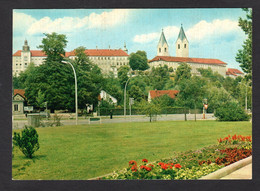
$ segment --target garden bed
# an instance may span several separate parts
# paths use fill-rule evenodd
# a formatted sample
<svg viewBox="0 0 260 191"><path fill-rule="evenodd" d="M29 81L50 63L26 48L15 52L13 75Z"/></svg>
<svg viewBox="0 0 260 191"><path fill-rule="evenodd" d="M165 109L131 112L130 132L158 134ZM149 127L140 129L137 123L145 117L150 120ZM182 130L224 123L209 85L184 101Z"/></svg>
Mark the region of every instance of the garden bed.
<svg viewBox="0 0 260 191"><path fill-rule="evenodd" d="M143 159L139 165L138 165L136 161L129 161L129 167L117 172L115 172L109 175L98 178L99 179L108 179L112 180L119 179L158 179L171 180L198 179L215 171L252 155L252 143L251 136L234 135L232 136L227 136L227 137L218 139L218 144L203 148L199 150L193 151L189 151L177 154L174 157L157 161L149 164L147 159Z"/></svg>

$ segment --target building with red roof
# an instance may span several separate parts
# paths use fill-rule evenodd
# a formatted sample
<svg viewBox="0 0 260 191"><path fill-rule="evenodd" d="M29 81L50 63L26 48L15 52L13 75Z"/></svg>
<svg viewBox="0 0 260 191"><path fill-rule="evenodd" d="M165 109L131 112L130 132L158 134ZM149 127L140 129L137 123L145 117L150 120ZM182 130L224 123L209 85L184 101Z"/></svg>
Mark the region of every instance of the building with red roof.
<svg viewBox="0 0 260 191"><path fill-rule="evenodd" d="M151 102L152 99L165 95L167 95L171 98L174 99L179 92L178 90L150 90L148 94L148 102Z"/></svg>
<svg viewBox="0 0 260 191"><path fill-rule="evenodd" d="M182 25L177 39L175 43L176 51L176 57L171 56L170 57L168 52L169 48L165 37L163 31L162 32L157 48L157 56L153 58L154 59L148 61L151 68L154 67L158 67L166 65L170 68L171 66L175 72L180 63L187 63L192 68L191 73L194 75L200 75L200 74L197 69L201 68L206 69L211 68L215 73L215 71L224 76L226 76L227 68L226 69L227 63L224 62L218 59L208 58L193 58L189 57L189 41L188 41L183 28Z"/></svg>
<svg viewBox="0 0 260 191"><path fill-rule="evenodd" d="M228 76L232 78L235 78L239 76L244 76L244 73L237 69L232 68L228 68L226 74L226 76Z"/></svg>
<svg viewBox="0 0 260 191"><path fill-rule="evenodd" d="M14 89L13 91L12 108L13 114L23 114L24 112L24 105L26 101L25 92L25 90L21 89Z"/></svg>
<svg viewBox="0 0 260 191"><path fill-rule="evenodd" d="M93 63L98 65L101 69L104 74L108 74L109 72L113 72L116 77L117 75L117 71L119 67L125 65L129 65L129 63L128 56L129 58L128 51L125 44L123 49L89 49L85 50L85 53ZM27 40L25 40L24 45L21 50L19 50L12 55L13 59L13 75L19 75L20 72L25 71L29 64L30 63L34 63L36 67L42 64L43 64L47 56L43 51L39 50L30 50ZM70 59L74 59L76 58L75 51L74 49L73 51L65 53L65 57L72 58Z"/></svg>

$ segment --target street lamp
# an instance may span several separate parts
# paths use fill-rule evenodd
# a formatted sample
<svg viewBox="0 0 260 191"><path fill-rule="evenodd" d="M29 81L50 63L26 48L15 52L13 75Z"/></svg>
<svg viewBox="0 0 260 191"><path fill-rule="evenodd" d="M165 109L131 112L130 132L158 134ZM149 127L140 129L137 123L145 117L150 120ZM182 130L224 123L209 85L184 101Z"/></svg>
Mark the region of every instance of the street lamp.
<svg viewBox="0 0 260 191"><path fill-rule="evenodd" d="M64 61L62 61L62 63L68 64L72 67L74 75L75 81L75 105L76 119L76 126L78 123L78 108L77 93L77 79L75 70L73 66L70 62Z"/></svg>
<svg viewBox="0 0 260 191"><path fill-rule="evenodd" d="M128 80L126 82L124 92L124 116L126 119L126 91L127 83L129 82L130 78L128 78Z"/></svg>

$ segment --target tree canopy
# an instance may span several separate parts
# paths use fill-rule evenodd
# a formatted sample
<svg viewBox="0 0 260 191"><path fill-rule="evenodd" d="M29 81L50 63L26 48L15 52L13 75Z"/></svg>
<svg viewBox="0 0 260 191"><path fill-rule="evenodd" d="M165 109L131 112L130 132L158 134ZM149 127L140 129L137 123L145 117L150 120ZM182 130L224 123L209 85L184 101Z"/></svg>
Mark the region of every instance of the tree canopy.
<svg viewBox="0 0 260 191"><path fill-rule="evenodd" d="M135 53L131 53L129 57L129 62L130 66L132 69L133 70L143 70L141 71L148 69L149 67L148 62L147 55L145 51L140 51L140 50Z"/></svg>
<svg viewBox="0 0 260 191"><path fill-rule="evenodd" d="M252 78L252 9L244 8L243 9L246 13L246 19L244 19L240 17L239 20L239 25L243 31L244 31L247 36L247 39L245 40L243 46L242 44L243 49L238 50L237 57L236 55L236 60L239 64L240 62L240 66L245 73L247 74L247 78L250 79Z"/></svg>

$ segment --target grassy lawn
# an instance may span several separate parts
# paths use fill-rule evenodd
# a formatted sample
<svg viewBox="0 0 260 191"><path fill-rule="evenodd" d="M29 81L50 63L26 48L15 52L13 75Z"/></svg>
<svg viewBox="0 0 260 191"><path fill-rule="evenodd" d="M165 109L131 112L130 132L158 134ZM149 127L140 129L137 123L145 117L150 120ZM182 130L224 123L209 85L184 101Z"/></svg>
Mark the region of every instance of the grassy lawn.
<svg viewBox="0 0 260 191"><path fill-rule="evenodd" d="M133 123L109 124L98 124L41 128L37 128L39 136L40 149L35 154L34 160L26 159L22 153L15 147L12 168L12 175L13 179L33 180L37 179L50 180L83 180L110 173L128 166L128 161L135 160L140 163L143 158L148 158L149 162L172 156L176 152L198 149L210 145L217 144L217 138L224 137L230 134L252 135L252 124L249 122L242 122L190 121L173 121L169 122L155 122L151 123L147 122Z"/></svg>

